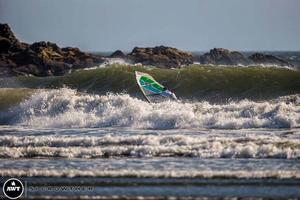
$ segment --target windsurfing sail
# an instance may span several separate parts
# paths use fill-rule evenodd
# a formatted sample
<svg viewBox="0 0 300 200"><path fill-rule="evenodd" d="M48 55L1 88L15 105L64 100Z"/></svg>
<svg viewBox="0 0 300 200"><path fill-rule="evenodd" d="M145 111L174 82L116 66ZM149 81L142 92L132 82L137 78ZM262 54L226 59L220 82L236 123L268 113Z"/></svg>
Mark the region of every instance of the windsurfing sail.
<svg viewBox="0 0 300 200"><path fill-rule="evenodd" d="M160 102L164 100L171 99L177 99L176 95L167 89L162 85L155 80L152 76L146 73L135 71L136 79L139 86L146 99L151 103L152 102Z"/></svg>

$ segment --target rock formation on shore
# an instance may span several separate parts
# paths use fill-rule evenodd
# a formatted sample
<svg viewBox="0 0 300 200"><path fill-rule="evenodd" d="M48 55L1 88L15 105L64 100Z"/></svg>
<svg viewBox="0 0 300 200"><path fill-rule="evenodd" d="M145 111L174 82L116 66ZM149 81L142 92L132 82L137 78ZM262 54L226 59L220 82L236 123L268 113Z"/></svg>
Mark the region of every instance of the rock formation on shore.
<svg viewBox="0 0 300 200"><path fill-rule="evenodd" d="M206 53L199 57L199 62L202 64L224 65L270 65L283 66L287 66L292 67L292 64L291 64L284 60L271 55L267 55L259 53L255 53L251 56L247 57L241 53L236 51L231 51L227 49L219 48L215 48Z"/></svg>
<svg viewBox="0 0 300 200"><path fill-rule="evenodd" d="M135 47L132 51L128 56L134 63L140 63L144 65L149 65L158 66L164 68L180 67L180 66L184 65L188 65L193 63L193 58L192 54L178 50L179 49L168 47L163 46L159 46L157 47L149 48L145 48Z"/></svg>
<svg viewBox="0 0 300 200"><path fill-rule="evenodd" d="M101 56L83 52L76 48L69 47L63 48L58 47L55 43L41 41L31 44L23 43L18 40L7 24L0 24L0 76L15 75L30 75L39 76L62 75L76 69L92 67L101 64L106 60L110 58L120 58L132 64L140 63L144 65L149 65L164 68L175 68L192 64L195 60L202 64L223 65L270 65L287 66L292 67L292 64L284 60L271 55L265 55L260 53L256 53L248 57L241 53L236 51L232 51L221 48L215 48L197 58L191 54L171 47L162 46L143 48L139 47L135 47L132 52L126 55L122 51L118 50L107 58Z"/></svg>
<svg viewBox="0 0 300 200"><path fill-rule="evenodd" d="M118 50L114 52L108 57L113 58L125 58L128 56L125 54L120 50Z"/></svg>
<svg viewBox="0 0 300 200"><path fill-rule="evenodd" d="M286 66L292 67L292 64L282 59L276 57L272 55L267 55L259 53L252 54L254 55L249 56L249 58L253 63L258 64L269 65Z"/></svg>
<svg viewBox="0 0 300 200"><path fill-rule="evenodd" d="M235 65L240 64L244 65L248 65L252 62L249 59L239 52L235 51L231 51L227 49L219 48L215 48L213 49L201 56L199 60L201 64L205 64L222 65Z"/></svg>
<svg viewBox="0 0 300 200"><path fill-rule="evenodd" d="M38 76L61 75L65 74L71 70L82 68L91 67L102 63L103 61L102 57L83 52L76 48L69 47L65 48L59 48L55 43L47 42L38 42L31 44L21 43L15 36L7 24L0 24L0 70L2 74L21 75L28 74Z"/></svg>

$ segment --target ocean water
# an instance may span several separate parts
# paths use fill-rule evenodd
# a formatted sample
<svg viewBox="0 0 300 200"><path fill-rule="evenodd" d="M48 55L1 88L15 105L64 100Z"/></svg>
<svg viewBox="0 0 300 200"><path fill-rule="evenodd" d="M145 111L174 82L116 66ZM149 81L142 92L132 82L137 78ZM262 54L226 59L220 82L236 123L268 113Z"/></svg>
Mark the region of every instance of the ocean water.
<svg viewBox="0 0 300 200"><path fill-rule="evenodd" d="M33 198L59 197L75 198L79 195L83 198L132 198L141 197L145 198L186 197L192 198L197 197L217 198L221 197L268 198L295 198L300 196L300 161L300 129L240 129L236 130L205 129L199 130L191 129L145 130L126 128L74 128L70 129L52 128L35 128L19 126L1 126L0 139L0 173L4 180L9 177L19 177L26 185L26 197ZM81 189L61 189L57 187L77 187Z"/></svg>
<svg viewBox="0 0 300 200"><path fill-rule="evenodd" d="M139 67L116 66L109 68L103 68L77 72L61 77L38 78L34 77L18 77L1 79L0 100L0 166L1 182L10 177L18 177L26 184L25 198L67 198L134 199L214 198L300 198L300 73L296 70L269 68L242 68L234 67L218 68L204 67L176 70L159 70L154 68L147 71L159 79L180 97L179 101L168 101L160 103L147 103L140 95L133 78L134 69L147 70Z"/></svg>

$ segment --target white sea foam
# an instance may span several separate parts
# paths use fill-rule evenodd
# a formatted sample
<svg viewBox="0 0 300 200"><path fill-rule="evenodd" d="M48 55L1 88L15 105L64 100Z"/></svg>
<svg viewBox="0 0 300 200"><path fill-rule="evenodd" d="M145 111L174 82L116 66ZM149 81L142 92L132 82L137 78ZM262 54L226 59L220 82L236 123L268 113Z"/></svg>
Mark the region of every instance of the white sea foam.
<svg viewBox="0 0 300 200"><path fill-rule="evenodd" d="M199 65L207 65L213 67L253 67L272 68L279 68L293 70L297 70L297 68L296 67L285 65L287 66L282 65L268 64L258 64L252 65L254 64L246 65L242 64L230 65L224 65L206 64L202 64L199 62L195 62L192 64ZM89 70L101 68L108 67L111 65L116 64L128 66L143 66L143 64L141 63L133 63L129 60L128 60L121 58L105 58L105 61L101 64L100 65L88 68L84 68L84 70ZM187 67L187 65L182 65L179 67ZM172 69L176 69L178 68L174 68ZM148 64L147 66L149 66ZM153 67L155 67L154 65Z"/></svg>
<svg viewBox="0 0 300 200"><path fill-rule="evenodd" d="M222 68L231 67L238 67L236 68L242 67L246 68L247 67L253 67L270 68L276 68L292 70L299 70L296 67L285 65L266 64L254 64L246 65L242 64L230 65L224 65L218 64L220 65L212 64L202 64L198 62L194 62L193 64L201 65L205 65L213 67L218 67Z"/></svg>
<svg viewBox="0 0 300 200"><path fill-rule="evenodd" d="M35 127L65 128L92 127L127 127L143 129L166 129L189 128L206 128L229 129L260 128L295 128L300 127L300 96L293 96L292 99L286 98L282 98L275 101L255 102L247 100L243 100L238 102L232 102L223 105L213 104L206 102L199 102L191 103L168 101L161 103L151 104L124 94L117 95L113 94L108 94L103 96L87 94L78 94L75 90L64 88L61 89L36 92L32 97L11 110L9 114L14 116L10 121L11 124L20 124Z"/></svg>
<svg viewBox="0 0 300 200"><path fill-rule="evenodd" d="M218 178L222 177L227 178L300 178L299 163L297 159L268 159L270 158L254 159L237 159L222 159L179 157L174 156L170 157L153 157L145 159L140 157L120 157L116 154L110 158L87 159L87 157L70 157L72 151L77 148L77 153L81 152L89 157L100 152L102 148L106 147L106 152L117 152L118 147L114 145L103 144L99 146L95 143L93 147L84 145L76 142L72 144L65 137L55 136L60 137L61 141L66 140L66 145L72 145L62 147L62 144L53 144L49 143L49 146L58 146L53 148L47 148L47 143L42 147L37 147L31 146L27 143L23 144L16 139L18 145L23 147L8 147L11 151L11 155L19 153L14 150L18 149L21 152L28 145L27 149L31 152L31 156L37 155L38 149L43 151L43 159L35 158L1 159L0 166L0 176L7 176L11 177L20 176L65 177L78 177L82 176L87 177L161 177ZM149 151L156 152L164 148L175 149L180 152L179 142L169 140L168 143L165 137L161 145L144 145L145 150L150 146ZM214 145L205 148L206 144L201 141L198 146L194 144L191 148L203 148L202 151L207 153L211 152L213 157L215 155L213 151L214 147L217 153L223 144ZM287 149L286 144L276 147L279 149ZM269 151L275 151L270 148L261 151L265 154ZM130 146L127 144L118 144L125 149ZM196 143L200 141L201 135L198 137L194 136ZM235 141L232 145L240 145L244 143ZM61 159L62 152L69 159ZM184 144L180 146L186 150L188 148ZM270 142L266 141L261 143L270 143L269 147L273 146ZM52 154L52 149L56 149L56 153ZM49 139L40 143L52 141ZM249 152L255 152L253 147ZM208 133L204 138L208 140ZM36 141L43 140L37 137ZM293 147L296 149L300 147L297 142L298 147ZM258 143L254 140L253 144ZM233 141L233 137L229 137ZM223 149L227 146L223 145ZM2 148L0 152L4 152ZM250 138L245 138L246 141ZM215 140L220 142L220 139ZM138 150L138 145L135 146ZM266 137L268 133L263 136Z"/></svg>
<svg viewBox="0 0 300 200"><path fill-rule="evenodd" d="M105 58L104 62L101 64L97 66L86 68L82 69L85 70L91 70L100 68L109 67L111 65L116 64L128 66L138 66L142 64L138 63L133 63L128 60L121 58Z"/></svg>
<svg viewBox="0 0 300 200"><path fill-rule="evenodd" d="M151 134L147 133L143 134L137 131L137 133L125 134L113 134L108 133L101 135L96 133L92 136L67 135L29 136L15 136L7 135L0 137L0 158L20 158L43 157L83 158L123 157L188 157L211 158L269 158L300 159L300 133L296 132L284 137L278 133L266 132L261 133L255 132L242 131L237 134L222 132L195 132L191 134L177 132L170 134L160 131L155 134Z"/></svg>
<svg viewBox="0 0 300 200"><path fill-rule="evenodd" d="M4 169L0 171L0 176L17 176L28 177L35 176L58 177L145 177L158 178L162 177L167 178L179 178L183 177L196 178L221 178L219 177L228 178L291 178L300 178L300 171L298 170L283 171L277 170L272 171L258 170L254 171L242 170L226 170L222 171L212 170L152 170L134 170L130 169L116 170L87 170L83 171L78 169L66 169L62 170L48 169L38 169L40 170L32 169L21 170L9 169Z"/></svg>

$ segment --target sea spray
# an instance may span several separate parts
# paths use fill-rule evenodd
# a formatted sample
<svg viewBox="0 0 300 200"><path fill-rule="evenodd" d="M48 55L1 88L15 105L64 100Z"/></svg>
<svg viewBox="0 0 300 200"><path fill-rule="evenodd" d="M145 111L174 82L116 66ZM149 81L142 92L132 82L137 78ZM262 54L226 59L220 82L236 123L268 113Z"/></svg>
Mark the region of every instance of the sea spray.
<svg viewBox="0 0 300 200"><path fill-rule="evenodd" d="M176 129L181 128L232 129L259 128L296 128L300 127L300 97L297 95L279 98L272 101L265 101L257 102L248 100L234 101L224 104L213 104L206 101L195 102L173 101L168 101L160 103L151 103L132 97L127 94L115 94L99 95L79 93L76 90L66 88L47 90L39 90L28 99L8 111L6 116L13 116L8 124L23 125L37 127L62 128L119 127L127 127L141 129Z"/></svg>

